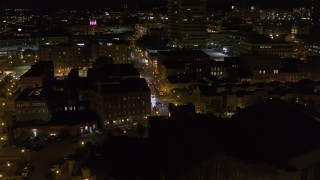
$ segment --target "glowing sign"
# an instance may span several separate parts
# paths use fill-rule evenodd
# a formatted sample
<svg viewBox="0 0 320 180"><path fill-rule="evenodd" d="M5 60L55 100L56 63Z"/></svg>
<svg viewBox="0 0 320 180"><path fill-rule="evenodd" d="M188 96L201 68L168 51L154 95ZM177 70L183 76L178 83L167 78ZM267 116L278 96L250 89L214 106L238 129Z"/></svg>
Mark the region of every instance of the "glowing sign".
<svg viewBox="0 0 320 180"><path fill-rule="evenodd" d="M89 24L93 26L97 25L97 21L95 20L91 20L90 19Z"/></svg>

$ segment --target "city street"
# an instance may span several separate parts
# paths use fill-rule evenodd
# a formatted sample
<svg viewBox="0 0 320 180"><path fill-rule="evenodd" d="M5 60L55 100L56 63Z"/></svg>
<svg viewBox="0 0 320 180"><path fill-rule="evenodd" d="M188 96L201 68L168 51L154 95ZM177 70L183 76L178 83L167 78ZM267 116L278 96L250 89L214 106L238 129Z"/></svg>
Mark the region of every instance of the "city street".
<svg viewBox="0 0 320 180"><path fill-rule="evenodd" d="M152 111L152 115L161 115L166 116L169 114L168 107L169 102L166 97L165 95L160 95L158 83L154 81L154 69L152 68L152 64L148 64L150 63L146 60L146 58L140 50L136 50L133 54L133 58L135 59L135 62L139 68L140 74L141 77L145 79L152 93L151 97ZM161 104L161 106L158 105Z"/></svg>

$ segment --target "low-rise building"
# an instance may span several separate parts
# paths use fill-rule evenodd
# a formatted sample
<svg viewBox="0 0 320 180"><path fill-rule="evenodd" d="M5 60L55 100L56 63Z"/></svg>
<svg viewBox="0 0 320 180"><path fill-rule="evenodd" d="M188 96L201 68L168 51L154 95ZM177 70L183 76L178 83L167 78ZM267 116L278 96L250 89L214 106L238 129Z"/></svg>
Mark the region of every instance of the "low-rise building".
<svg viewBox="0 0 320 180"><path fill-rule="evenodd" d="M130 51L130 45L128 42L118 40L120 41L110 41L106 43L97 45L92 45L91 50L92 48L93 54L93 59L96 59L102 56L113 58L114 63L117 64L131 64Z"/></svg>
<svg viewBox="0 0 320 180"><path fill-rule="evenodd" d="M45 60L49 60L54 62L55 72L57 74L66 74L73 68L77 68L81 70L86 70L92 66L93 62L97 60L99 57L103 56L112 58L115 64L131 64L129 56L130 52L130 48L129 44L125 41L109 41L105 43L94 44L84 43L71 44L49 45L43 45L39 47L39 55L41 59Z"/></svg>
<svg viewBox="0 0 320 180"><path fill-rule="evenodd" d="M100 118L100 125L103 127L115 125L131 125L137 123L141 123L145 121L147 115L150 115L151 111L151 92L145 79L141 78L138 71L134 68L132 64L112 64L112 58L102 58L93 64L93 67L88 70L88 76L87 76L91 89L89 95L90 107Z"/></svg>
<svg viewBox="0 0 320 180"><path fill-rule="evenodd" d="M90 106L93 111L100 117L102 126L105 127L113 125L130 125L134 123L144 123L146 120L146 116L150 115L151 111L151 92L145 80L140 78L138 79L129 79L123 80L116 82L99 82L96 85L96 89L93 89L90 94Z"/></svg>
<svg viewBox="0 0 320 180"><path fill-rule="evenodd" d="M21 91L25 89L38 87L42 87L44 86L46 81L48 80L52 80L54 76L53 71L54 73L53 62L51 61L40 61L36 63L27 71L27 72L20 76L20 82Z"/></svg>
<svg viewBox="0 0 320 180"><path fill-rule="evenodd" d="M254 53L252 54L268 55L280 57L286 57L290 58L294 56L294 44L289 42L284 41L284 39L278 35L269 35L271 36L248 33L243 33L241 34L230 34L226 41L227 43L230 47L230 54L233 56L239 56L242 54L249 54Z"/></svg>
<svg viewBox="0 0 320 180"><path fill-rule="evenodd" d="M89 50L86 46L78 45L64 44L60 44L62 45L43 45L39 46L39 55L40 59L53 61L55 72L55 74L66 74L73 68L77 68L81 69L90 67L93 61L92 56Z"/></svg>
<svg viewBox="0 0 320 180"><path fill-rule="evenodd" d="M29 121L34 120L49 121L51 116L50 113L48 105L46 99L43 94L41 88L34 88L30 89L27 89L23 90L19 96L15 99L15 115L16 115L14 120L19 121Z"/></svg>
<svg viewBox="0 0 320 180"><path fill-rule="evenodd" d="M98 119L97 115L93 114L92 112L84 111L74 111L72 112L60 112L52 114L50 121L44 122L35 121L23 122L18 122L14 125L13 132L14 138L18 138L33 137L37 136L43 138L48 137L57 138L74 137L79 136L85 134L90 134L95 133L96 128L99 128Z"/></svg>
<svg viewBox="0 0 320 180"><path fill-rule="evenodd" d="M168 79L177 79L177 81L200 80L204 78L208 74L210 62L210 56L200 50L172 50L168 51L159 51L158 60L158 71L160 75L162 81L166 81Z"/></svg>

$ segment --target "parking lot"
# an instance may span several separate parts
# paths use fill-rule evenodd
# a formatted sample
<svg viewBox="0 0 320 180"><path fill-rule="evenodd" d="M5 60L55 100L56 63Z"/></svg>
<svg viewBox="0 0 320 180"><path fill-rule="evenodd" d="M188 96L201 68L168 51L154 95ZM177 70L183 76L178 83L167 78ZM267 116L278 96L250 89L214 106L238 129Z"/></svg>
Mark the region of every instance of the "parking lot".
<svg viewBox="0 0 320 180"><path fill-rule="evenodd" d="M77 148L83 147L84 142L90 141L92 143L102 143L107 140L105 134L101 134L93 133L95 134L90 134L79 137L55 140L40 140L37 142L28 141L21 144L21 146L14 144L10 144L2 148L0 152L0 166L1 172L0 176L4 177L8 177L21 179L23 169L28 161L32 162L32 168L28 173L25 179L70 179L68 171L68 165L67 160L63 162L61 161L59 162L59 159L64 158L68 158L70 154L74 154ZM52 164L60 163L58 168L52 171ZM35 144L35 147L42 147L39 149L33 150L31 144ZM7 162L11 162L9 167Z"/></svg>

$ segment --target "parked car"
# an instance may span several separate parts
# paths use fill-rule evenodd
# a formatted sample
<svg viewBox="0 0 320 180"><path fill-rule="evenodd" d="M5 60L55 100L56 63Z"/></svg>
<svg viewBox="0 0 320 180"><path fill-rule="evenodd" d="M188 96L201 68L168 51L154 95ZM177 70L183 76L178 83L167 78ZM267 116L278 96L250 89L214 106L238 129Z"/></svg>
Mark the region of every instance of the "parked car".
<svg viewBox="0 0 320 180"><path fill-rule="evenodd" d="M25 167L22 171L21 177L22 176L24 178L28 177L29 173L29 168Z"/></svg>
<svg viewBox="0 0 320 180"><path fill-rule="evenodd" d="M44 140L61 140L61 136L60 138L59 136L54 134L50 134L50 135L44 137Z"/></svg>
<svg viewBox="0 0 320 180"><path fill-rule="evenodd" d="M61 165L65 163L67 159L66 157L62 157L58 159L57 164Z"/></svg>
<svg viewBox="0 0 320 180"><path fill-rule="evenodd" d="M95 129L95 133L98 134L103 134L102 130L98 129Z"/></svg>
<svg viewBox="0 0 320 180"><path fill-rule="evenodd" d="M30 171L31 169L33 164L31 162L27 162L25 167L29 169Z"/></svg>
<svg viewBox="0 0 320 180"><path fill-rule="evenodd" d="M55 164L52 165L50 169L52 171L50 172L54 172L58 170L59 170L60 165L55 163Z"/></svg>
<svg viewBox="0 0 320 180"><path fill-rule="evenodd" d="M34 151L35 152L36 152L42 149L42 146L38 144L33 144L31 145L30 146L30 150Z"/></svg>

